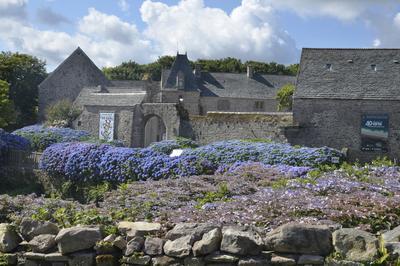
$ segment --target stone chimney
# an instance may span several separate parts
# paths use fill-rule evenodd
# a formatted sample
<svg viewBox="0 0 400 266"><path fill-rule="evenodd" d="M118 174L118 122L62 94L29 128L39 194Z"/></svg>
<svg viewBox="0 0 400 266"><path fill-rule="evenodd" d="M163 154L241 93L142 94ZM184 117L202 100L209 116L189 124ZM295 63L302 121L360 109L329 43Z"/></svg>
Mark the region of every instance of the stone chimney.
<svg viewBox="0 0 400 266"><path fill-rule="evenodd" d="M252 66L248 65L247 66L247 77L251 79L252 77L253 79L254 74L254 70Z"/></svg>
<svg viewBox="0 0 400 266"><path fill-rule="evenodd" d="M201 76L201 66L200 64L196 64L193 73L194 74L196 78L200 78Z"/></svg>
<svg viewBox="0 0 400 266"><path fill-rule="evenodd" d="M104 85L98 85L97 87L98 91L96 92L103 93L107 93L108 92Z"/></svg>

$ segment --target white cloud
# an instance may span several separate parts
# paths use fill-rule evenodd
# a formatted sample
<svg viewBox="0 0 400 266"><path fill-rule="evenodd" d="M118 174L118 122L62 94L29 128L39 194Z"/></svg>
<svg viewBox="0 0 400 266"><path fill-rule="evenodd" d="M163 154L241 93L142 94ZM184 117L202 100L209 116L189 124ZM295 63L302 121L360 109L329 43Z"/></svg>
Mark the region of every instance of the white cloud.
<svg viewBox="0 0 400 266"><path fill-rule="evenodd" d="M0 18L11 17L22 19L25 19L26 15L26 7L28 0L0 0Z"/></svg>
<svg viewBox="0 0 400 266"><path fill-rule="evenodd" d="M218 58L230 56L240 58L244 60L254 60L277 61L281 63L291 63L297 60L298 51L295 45L295 41L276 23L272 7L263 0L243 0L240 6L236 8L229 14L221 9L205 7L203 0L192 0L180 1L177 5L169 6L163 3L146 0L140 9L143 21L147 24L145 35L155 43L162 54L172 54L176 52L178 46L180 51L187 51L190 58Z"/></svg>
<svg viewBox="0 0 400 266"><path fill-rule="evenodd" d="M380 1L372 0L300 0L268 0L269 4L278 9L288 9L303 17L314 16L328 16L342 20L351 20L356 19L363 15L365 12L382 8L389 8L399 3L398 0L378 0Z"/></svg>
<svg viewBox="0 0 400 266"><path fill-rule="evenodd" d="M78 30L74 35L63 32L39 30L31 25L27 25L23 24L17 20L6 18L0 18L0 38L10 49L35 55L43 59L47 60L50 70L63 61L77 46L81 46L85 51L95 62L99 66L109 66L119 64L123 61L131 58L140 62L147 62L156 58L156 56L149 41L141 38L141 34L137 30L135 25L127 23L114 16L104 14L94 9L89 9L89 13L80 20Z"/></svg>
<svg viewBox="0 0 400 266"><path fill-rule="evenodd" d="M56 26L65 23L71 23L71 21L69 19L62 15L54 11L49 7L41 7L36 11L37 19L42 23L48 25Z"/></svg>
<svg viewBox="0 0 400 266"><path fill-rule="evenodd" d="M383 16L376 17L378 16L371 14L366 18L368 22L369 27L374 31L377 37L375 39L380 41L377 44L374 40L373 44L375 47L390 48L396 48L400 46L400 12L393 15L388 14Z"/></svg>
<svg viewBox="0 0 400 266"><path fill-rule="evenodd" d="M276 61L280 63L293 63L297 61L299 52L294 41L287 32L278 25L273 7L265 0L245 0L229 14L218 8L210 8L205 6L203 0L181 0L177 5L168 5L158 2L147 0L142 4L140 11L145 27L143 32L139 31L134 23L127 22L116 16L103 13L93 8L88 9L88 13L78 21L76 30L73 34L51 30L42 30L28 23L12 17L0 17L0 39L8 49L32 54L47 60L50 71L63 60L78 46L82 47L98 66L107 66L119 64L123 61L131 59L141 63L150 62L159 56L175 54L178 46L181 52L187 51L189 56L193 59L202 58L210 58L235 57L246 60ZM24 3L28 0L11 0L15 2Z"/></svg>
<svg viewBox="0 0 400 266"><path fill-rule="evenodd" d="M129 10L130 6L128 2L126 1L128 0L118 0L118 5L122 11L127 12Z"/></svg>

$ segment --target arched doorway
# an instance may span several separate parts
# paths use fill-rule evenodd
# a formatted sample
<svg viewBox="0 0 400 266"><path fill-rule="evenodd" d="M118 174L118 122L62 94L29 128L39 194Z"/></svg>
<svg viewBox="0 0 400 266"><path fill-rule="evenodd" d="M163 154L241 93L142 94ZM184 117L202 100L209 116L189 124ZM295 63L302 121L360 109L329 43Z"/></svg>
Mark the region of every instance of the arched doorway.
<svg viewBox="0 0 400 266"><path fill-rule="evenodd" d="M144 135L144 146L146 147L152 143L156 142L167 139L166 138L166 128L165 124L161 118L159 116L155 115L151 115L145 120Z"/></svg>

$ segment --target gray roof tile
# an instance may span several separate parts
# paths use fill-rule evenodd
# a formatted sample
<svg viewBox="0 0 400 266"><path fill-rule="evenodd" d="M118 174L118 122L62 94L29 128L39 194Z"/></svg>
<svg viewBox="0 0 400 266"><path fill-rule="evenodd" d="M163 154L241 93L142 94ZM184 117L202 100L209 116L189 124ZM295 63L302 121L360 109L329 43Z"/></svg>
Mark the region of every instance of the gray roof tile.
<svg viewBox="0 0 400 266"><path fill-rule="evenodd" d="M324 98L347 99L367 99L400 100L400 49L324 49L304 48L301 55L300 68L297 80L294 98ZM330 63L333 69L329 70L325 66ZM376 72L372 67L371 65L376 65Z"/></svg>

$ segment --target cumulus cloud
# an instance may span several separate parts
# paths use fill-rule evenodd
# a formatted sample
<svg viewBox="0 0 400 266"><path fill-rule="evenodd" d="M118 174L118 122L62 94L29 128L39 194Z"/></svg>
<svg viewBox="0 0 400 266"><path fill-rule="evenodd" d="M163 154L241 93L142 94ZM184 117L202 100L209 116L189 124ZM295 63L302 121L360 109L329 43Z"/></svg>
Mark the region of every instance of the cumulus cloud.
<svg viewBox="0 0 400 266"><path fill-rule="evenodd" d="M47 61L50 70L57 66L63 60L78 46L82 47L98 66L109 66L119 64L123 61L132 58L140 62L147 62L156 58L156 56L149 41L142 39L140 34L136 29L135 25L127 23L114 16L104 14L94 9L89 9L89 13L78 22L79 26L76 34L68 34L64 32L54 31L43 31L28 24L24 24L17 20L9 18L0 18L0 38L10 49L35 55ZM130 37L125 37L121 35L127 35Z"/></svg>
<svg viewBox="0 0 400 266"><path fill-rule="evenodd" d="M203 0L191 0L181 1L176 5L169 6L163 3L146 0L140 8L142 19L147 25L145 32L146 37L153 41L162 54L174 54L176 50L187 51L190 58L218 58L230 56L240 58L244 60L254 60L277 61L283 63L292 63L297 60L298 51L294 41L287 32L280 28L276 22L273 9L266 0L243 0L240 6L236 8L229 14L221 9L205 7Z"/></svg>
<svg viewBox="0 0 400 266"><path fill-rule="evenodd" d="M12 17L14 18L21 19L25 19L27 15L26 10L27 0L0 0L0 18Z"/></svg>
<svg viewBox="0 0 400 266"><path fill-rule="evenodd" d="M38 9L36 13L37 18L39 21L40 22L44 24L54 26L54 25L57 26L64 23L71 23L71 21L69 19L62 15L52 10L51 8L47 7L42 7Z"/></svg>
<svg viewBox="0 0 400 266"><path fill-rule="evenodd" d="M177 5L167 5L160 2L145 0L140 9L142 19L145 24L144 32L139 31L135 24L121 20L119 17L101 12L93 8L89 8L87 14L78 21L76 31L72 34L56 31L44 31L28 23L23 23L19 20L12 17L0 17L0 38L10 49L32 54L47 60L51 70L70 54L77 46L81 46L95 62L98 66L107 66L119 64L123 61L130 59L143 63L151 61L162 55L175 54L178 48L181 52L186 51L192 59L205 58L237 57L246 60L276 61L280 63L292 63L298 60L299 51L296 47L295 42L286 31L281 28L277 22L273 7L265 0L243 0L241 4L230 13L218 8L208 8L202 0L181 0ZM61 23L65 20L49 9L40 11L48 22ZM25 7L27 0L1 0L0 8L6 6L4 1L9 1L7 7L14 6Z"/></svg>

